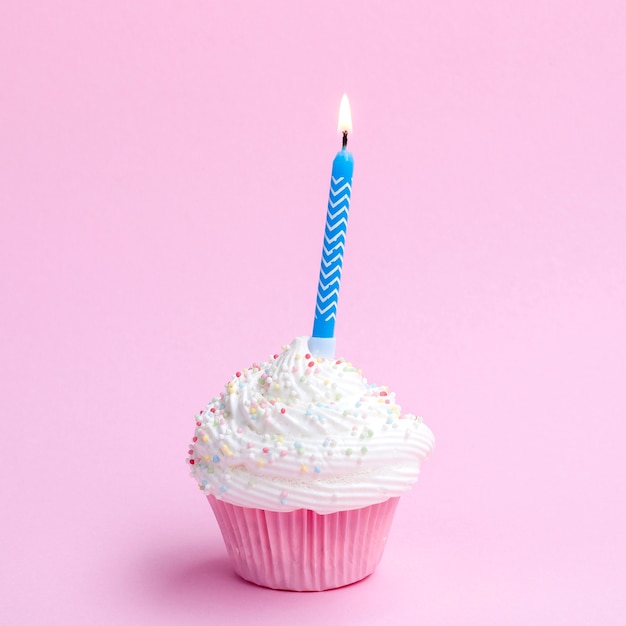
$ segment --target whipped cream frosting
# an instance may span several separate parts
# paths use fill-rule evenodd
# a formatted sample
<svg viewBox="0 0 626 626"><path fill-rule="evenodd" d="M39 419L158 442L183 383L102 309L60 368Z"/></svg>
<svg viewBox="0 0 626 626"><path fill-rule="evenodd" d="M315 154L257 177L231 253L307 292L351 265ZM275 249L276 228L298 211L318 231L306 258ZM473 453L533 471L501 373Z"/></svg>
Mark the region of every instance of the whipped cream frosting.
<svg viewBox="0 0 626 626"><path fill-rule="evenodd" d="M309 352L307 337L299 337L272 358L236 373L226 385L225 391L196 415L196 427L187 462L202 492L234 505L284 512L304 508L323 514L369 506L400 495L417 481L421 463L434 448L434 435L418 416L403 412L388 387L369 384L357 369L345 360L314 357Z"/></svg>

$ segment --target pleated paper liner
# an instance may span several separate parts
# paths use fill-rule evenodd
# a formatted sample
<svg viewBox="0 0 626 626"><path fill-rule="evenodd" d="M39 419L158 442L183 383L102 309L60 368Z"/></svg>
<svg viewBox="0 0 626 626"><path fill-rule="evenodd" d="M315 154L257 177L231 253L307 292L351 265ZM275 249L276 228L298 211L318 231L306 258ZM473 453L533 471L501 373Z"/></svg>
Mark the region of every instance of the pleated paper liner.
<svg viewBox="0 0 626 626"><path fill-rule="evenodd" d="M215 514L229 555L233 562L236 573L244 579L259 585L275 589L299 591L318 591L340 587L359 581L372 573L380 562L399 498L391 498L384 502L354 510L344 511L323 515L304 509L288 512L277 512L241 507L223 502L210 495L208 499Z"/></svg>

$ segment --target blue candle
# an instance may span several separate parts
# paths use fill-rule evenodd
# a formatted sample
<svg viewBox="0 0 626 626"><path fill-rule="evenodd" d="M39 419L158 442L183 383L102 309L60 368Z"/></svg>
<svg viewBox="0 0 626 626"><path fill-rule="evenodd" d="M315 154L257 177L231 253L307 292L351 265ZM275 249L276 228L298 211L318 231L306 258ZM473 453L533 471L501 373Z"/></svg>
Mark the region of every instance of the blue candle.
<svg viewBox="0 0 626 626"><path fill-rule="evenodd" d="M333 161L325 230L312 336L309 342L309 348L313 354L330 358L334 357L335 347L334 330L335 324L350 204L354 161L351 153L347 151L348 132L352 129L349 103L345 93L341 102L338 129L343 135L343 145Z"/></svg>

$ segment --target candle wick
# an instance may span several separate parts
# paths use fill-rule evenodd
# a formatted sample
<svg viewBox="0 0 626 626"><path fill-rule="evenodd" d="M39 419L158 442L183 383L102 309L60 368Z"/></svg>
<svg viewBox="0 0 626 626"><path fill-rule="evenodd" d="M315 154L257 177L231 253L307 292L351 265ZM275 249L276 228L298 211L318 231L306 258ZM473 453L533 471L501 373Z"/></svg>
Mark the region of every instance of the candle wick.
<svg viewBox="0 0 626 626"><path fill-rule="evenodd" d="M348 140L348 132L349 131L345 130L341 132L343 133L342 143L342 147L345 148L346 148Z"/></svg>

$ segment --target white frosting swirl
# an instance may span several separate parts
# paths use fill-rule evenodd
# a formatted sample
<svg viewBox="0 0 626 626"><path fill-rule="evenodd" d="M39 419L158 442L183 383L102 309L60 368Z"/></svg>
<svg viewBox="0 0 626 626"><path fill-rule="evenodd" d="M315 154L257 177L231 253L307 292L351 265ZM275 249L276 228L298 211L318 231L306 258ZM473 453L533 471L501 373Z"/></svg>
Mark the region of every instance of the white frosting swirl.
<svg viewBox="0 0 626 626"><path fill-rule="evenodd" d="M419 417L403 413L388 388L369 384L351 364L342 359L315 358L309 354L307 337L299 337L279 355L236 374L227 384L225 392L213 399L196 417L196 430L187 460L202 491L235 505L277 511L289 511L304 508L323 514L369 506L400 495L411 487L417 479L421 463L434 448L434 435Z"/></svg>

